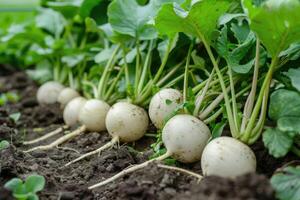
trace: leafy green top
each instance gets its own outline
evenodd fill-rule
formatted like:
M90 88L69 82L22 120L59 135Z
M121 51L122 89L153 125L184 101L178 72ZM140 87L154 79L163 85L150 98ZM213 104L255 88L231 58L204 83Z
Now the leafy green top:
M280 52L288 48L291 44L295 42L300 41L300 22L299 18L300 6L300 2L297 0L269 0L263 3L259 6L252 5L252 0L243 0L243 4L245 11L249 16L251 29L256 33L272 57L278 56Z

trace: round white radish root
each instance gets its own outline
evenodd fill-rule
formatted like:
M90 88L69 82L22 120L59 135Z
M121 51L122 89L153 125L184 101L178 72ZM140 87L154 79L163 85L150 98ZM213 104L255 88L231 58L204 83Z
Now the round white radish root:
M204 176L214 175L223 177L227 177L231 178L248 173L255 172L256 170L256 158L252 150L248 146L236 139L229 137L220 137L211 141L205 148L202 155L201 162L202 171Z
M39 103L40 104L52 104L56 102L57 102L58 97L60 93L64 88L64 86L58 82L50 81L51 82L47 82L41 86L39 88L37 92L37 100Z
M102 131L106 130L105 121L106 116L110 108L110 107L106 102L99 100L95 99L91 99L86 102L81 109L79 113L79 122L86 127L87 130L92 131Z
M97 149L87 153L69 162L64 166L68 166L85 158L101 152L102 151L112 146L120 140L123 142L132 142L137 140L141 138L145 133L148 127L149 122L147 112L142 108L132 104L125 102L121 102L114 104L111 108L103 102L97 100L91 101L90 99L85 105L80 113L80 121L87 129L91 129L85 121L88 121L93 129L95 125L100 125L103 130L106 128L111 136L112 136L112 140L104 145ZM104 120L104 116L102 119L95 111L94 114L88 114L92 109L97 110L97 112L103 112L103 117L107 111L105 122L105 124L101 124ZM91 121L92 115L95 117L95 121ZM85 116L84 122L82 117L83 113Z
M160 129L164 127L165 121L172 113L178 106L182 101L182 96L181 92L175 89L167 88L168 89L163 89L161 90L152 97L149 107L149 116L152 122L156 127Z
M109 133L113 137L118 137L121 141L126 142L130 142L135 141L141 138L145 133L148 127L149 119L146 111L142 108L133 104L125 102L121 102L114 104L108 112L106 118L106 127Z
M193 116L185 114L181 114L175 116L168 121L162 131L162 139L164 144L167 149L167 151L171 153L173 157L177 160L185 163L189 163L199 161L201 158L202 152L208 141L211 136L210 131L206 124L205 124L197 118Z
M80 96L80 94L75 90L71 88L67 87L68 88L64 88L59 94L57 100L61 105L62 109L63 108L73 99Z
M83 107L87 100L85 98L81 97L76 97L67 104L64 110L63 114L63 118L66 125L71 126L75 125L78 121L79 117L79 113L82 107Z

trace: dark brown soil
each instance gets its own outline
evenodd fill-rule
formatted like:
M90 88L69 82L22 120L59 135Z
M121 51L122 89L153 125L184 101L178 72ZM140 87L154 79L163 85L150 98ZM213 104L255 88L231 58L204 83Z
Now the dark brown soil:
M16 72L0 69L0 92L15 91L20 95L21 101L15 104L9 104L0 108L0 140L5 139L12 142L10 148L0 151L0 199L10 199L11 194L2 187L7 181L14 177L24 178L30 174L36 173L42 175L46 178L46 188L38 194L42 200L54 200L58 199L83 200L95 199L100 200L116 199L129 200L141 199L150 200L163 200L170 199L179 200L210 199L214 200L223 199L234 199L238 200L253 199L275 199L268 179L276 169L294 158L290 156L284 160L277 160L270 157L261 142L253 146L258 159L258 174L249 174L232 180L218 177L206 177L199 184L196 179L180 173L158 168L156 163L118 180L119 181L89 192L87 187L115 174L128 166L145 161L152 154L149 144L154 140L147 137L133 144L117 146L105 151L98 155L74 164L68 167L63 167L67 162L81 154L101 146L110 140L108 133L86 133L57 148L47 151L38 151L24 154L22 150L31 148L21 145L21 141L32 139L61 126L63 122L59 105L52 105L42 106L38 105L35 99L35 95L37 88L36 84L32 81L22 72ZM196 172L201 173L199 162L194 164L181 166ZM16 112L21 112L21 118L16 123L9 119L9 115ZM59 135L40 144L48 143L56 139Z

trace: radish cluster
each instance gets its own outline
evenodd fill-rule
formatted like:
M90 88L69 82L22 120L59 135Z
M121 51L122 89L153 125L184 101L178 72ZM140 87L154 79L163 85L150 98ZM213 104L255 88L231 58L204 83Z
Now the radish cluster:
M104 185L126 174L147 166L150 162L162 160L170 156L183 163L193 163L201 160L201 165L204 176L215 175L226 177L235 177L247 173L255 172L256 166L255 155L249 147L236 139L228 137L220 137L209 142L211 135L210 131L207 125L198 118L188 114L176 114L176 111L182 103L182 95L180 91L168 88L160 91L153 96L150 102L149 109L149 116L151 121L157 128L162 129L162 140L167 150L166 154L154 159L127 169L112 177L100 183L90 187L90 189ZM70 88L65 88L61 85L53 82L49 82L39 88L38 97L39 103L53 103L58 101L64 109L63 115L66 125L71 126L80 123L81 127L75 131L59 139L59 143L55 141L55 146L69 139L76 136L87 130L100 132L106 130L113 137L111 141L96 150L89 152L66 164L67 166L82 159L102 151L112 146L118 141L125 142L132 142L138 140L143 137L147 130L149 122L148 114L144 109L136 105L126 102L119 102L110 107L106 102L95 99L88 100L80 96L78 92ZM46 101L45 94L52 94L51 98ZM53 143L47 146L43 149L53 147Z

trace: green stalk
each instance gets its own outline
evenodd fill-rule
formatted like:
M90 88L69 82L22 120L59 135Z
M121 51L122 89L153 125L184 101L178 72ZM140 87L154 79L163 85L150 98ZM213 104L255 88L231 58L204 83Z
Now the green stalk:
M106 65L103 73L100 79L98 87L98 93L100 96L100 98L103 98L104 97L105 87L106 85L107 87L107 83L105 81L107 80L109 72L114 66L114 61L118 51L120 47L119 44L114 50L111 57L110 58Z
M84 81L82 81L83 86L84 85L89 86L92 88L93 92L93 97L96 99L100 99L100 95L96 86L96 85L91 82L86 80L86 77Z
M208 80L207 79L201 82L201 83L197 85L192 89L193 91L193 93L198 93L206 84L206 83ZM216 84L217 83L219 83L219 80L214 80L212 81L211 82L210 87ZM227 71L227 67L225 67L220 70L222 74L223 73L225 72L226 69ZM216 76L217 78L217 75Z
M238 131L235 126L234 120L230 103L229 98L229 97L226 91L226 87L224 81L224 79L220 70L217 63L216 59L215 59L210 47L207 43L204 37L201 36L203 35L200 35L203 43L209 56L214 68L215 68L217 74L219 79L222 90L222 91L224 94L225 105L229 123L230 128L232 136L236 139L238 135Z
M170 88L171 87L184 78L184 74L181 74L181 75L170 81L165 85L164 84L163 88Z
M114 79L112 84L110 86L107 93L106 94L104 98L105 101L107 101L110 97L116 85L120 79L122 74L123 74L124 70L123 66L119 71L117 75Z
M208 90L213 77L215 72L215 70L213 69L205 85L205 86L200 95L197 95L196 99L194 112L193 115L196 116L199 114L201 105Z
M257 37L256 46L256 52L254 70L252 83L252 87L249 95L246 101L244 109L242 122L241 127L241 132L244 132L249 119L251 114L253 110L255 98L257 87L258 76L259 68L260 50L260 42L258 38Z
M193 42L192 42L189 48L186 62L184 74L184 79L183 94L183 101L184 103L187 102L188 98L188 78L189 70L190 60L192 49L194 45Z
M206 115L203 119L201 118L199 119L203 120L204 123L207 124L213 121L221 114L222 114L223 110L222 106L221 108L218 109L217 112L216 112L212 115L210 117L206 118L207 117ZM236 94L236 98L240 97L242 95L250 89L250 86L248 86L246 87ZM216 107L215 105L215 108L214 108L210 111L211 113ZM231 98L230 101L232 100Z
M245 131L241 138L242 141L246 143L249 141L251 135L251 131L252 131L256 122L256 119L258 115L261 108L262 103L265 93L266 90L269 89L273 74L274 70L275 69L278 62L278 60L277 56L276 56L272 58L272 61L269 69L267 74L265 78L262 86L256 103L250 119ZM261 112L266 112L266 107L264 111L263 109Z
M85 47L87 40L87 33L85 32L82 40L81 41L81 45L80 43L79 49L83 49Z
M122 45L123 53L124 66L125 70L125 74L126 88L128 88L130 84L130 80L129 75L128 66L126 58L126 54L124 45Z
M145 93L143 92L144 95L143 95L142 99L145 99L145 97L143 97L149 95L149 91L151 91L153 87L153 85L156 85L160 78L162 74L168 60L169 55L172 45L174 38L171 38L167 48L167 51L163 58L162 62L159 68L152 81L151 82L149 81L145 87Z
M172 46L174 38L170 39L170 41L168 45L166 53L163 58L162 62L156 74L153 79L153 84L156 84L159 79L161 76L165 67L166 63L167 63L171 48L172 48Z
M154 41L152 40L151 39L149 46L148 52L143 67L141 78L138 84L138 93L139 95L141 91L142 91L146 77L147 72L149 67L150 67L150 63L152 52L153 45Z
M138 91L138 86L141 72L139 71L141 71L140 66L140 48L139 41L137 38L136 45L136 60L135 75L134 90L134 96L137 97Z
M180 68L183 63L184 62L181 62L174 67L165 75L164 76L164 77L157 82L157 86L159 87L163 85L171 76L175 74L176 71Z
M73 75L72 70L69 70L68 75L69 80L69 84L70 88L75 89L75 88L74 85L75 87L74 83L74 79Z
M236 100L235 90L234 85L232 71L230 65L228 68L229 82L230 82L231 94L232 102L233 114L234 122L236 130L238 130L240 126L240 119L238 115L238 110Z

